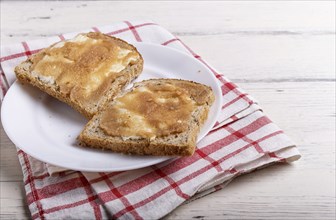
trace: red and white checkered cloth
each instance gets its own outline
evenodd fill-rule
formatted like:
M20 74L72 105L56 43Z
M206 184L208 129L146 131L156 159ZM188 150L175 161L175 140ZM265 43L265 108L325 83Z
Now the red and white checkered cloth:
M210 68L220 82L223 96L222 111L215 126L210 133L197 144L197 148L194 155L164 162L157 165L131 171L107 173L96 173L69 171L46 164L31 157L18 148L18 156L22 167L27 198L27 202L33 219L96 219L109 218L132 219L156 219L166 215L182 203L221 189L235 177L239 175L276 162L289 162L299 159L300 155L293 143L268 117L263 114L259 107L251 97L210 66L179 39L160 26L150 21L125 21L108 26L91 28L80 32L99 31L121 38L129 42L136 41L150 42L176 48L192 55ZM57 41L74 37L78 33L70 33L40 40L30 41L8 46L1 46L0 71L1 100L10 86L15 80L13 68L28 56Z

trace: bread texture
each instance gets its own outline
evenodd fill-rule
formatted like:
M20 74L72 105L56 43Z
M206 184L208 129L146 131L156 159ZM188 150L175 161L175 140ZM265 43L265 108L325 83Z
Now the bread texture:
M174 79L151 79L136 83L132 88L121 93L112 101L108 103L106 108L98 113L90 120L81 133L78 138L82 146L85 146L109 150L126 154L147 155L170 156L189 156L194 153L198 134L208 115L209 110L215 98L212 89L208 86L190 81ZM176 86L188 90L191 100L201 100L200 104L194 107L187 122L187 129L179 133L174 133L162 136L152 138L135 136L112 136L106 133L100 126L102 123L102 115L116 104L116 100L137 88L142 87L147 87L150 85L159 85L162 84L167 84ZM164 113L161 117L165 117Z
M14 70L18 80L25 83L28 83L34 86L65 103L69 105L89 119L104 107L106 103L113 99L118 93L141 73L143 69L143 59L141 55L135 47L120 39L103 34L90 32L91 33L80 34L80 37L84 37L92 39L95 41L100 40L112 44L116 44L120 48L130 51L137 55L137 59L127 64L127 66L119 72L117 76L109 81L104 82L104 92L92 99L93 101L88 104L71 97L69 93L61 93L59 83L51 76L44 74L37 73L32 67L40 62L37 58L44 58L49 50L54 47L57 48L61 46L68 41L58 42L30 57L19 65ZM99 49L95 52L99 54ZM104 60L100 61L104 63ZM91 57L95 58L94 55Z

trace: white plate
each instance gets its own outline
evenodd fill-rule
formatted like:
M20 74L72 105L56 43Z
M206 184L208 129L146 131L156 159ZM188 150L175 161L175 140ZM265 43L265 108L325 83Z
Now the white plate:
M1 118L5 131L14 144L33 157L42 161L58 166L68 168L73 170L102 172L105 171L119 171L135 169L159 163L171 158L172 157L142 156L129 156L112 152L80 147L77 143L76 139L83 127L88 122L85 118L68 106L35 88L29 85L25 85L15 82L10 88L2 104ZM190 80L211 86L215 94L216 99L210 111L208 119L202 128L198 137L198 141L205 136L213 126L219 113L221 105L221 91L216 79L209 69L197 60L190 56L182 52L166 47L152 44L142 43L133 43L142 55L145 63L143 74L135 81L140 81L151 78L176 78Z

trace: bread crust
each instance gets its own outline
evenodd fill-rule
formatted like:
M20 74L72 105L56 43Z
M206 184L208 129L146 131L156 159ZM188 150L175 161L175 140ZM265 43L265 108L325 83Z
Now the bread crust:
M134 46L121 39L106 35L103 35L103 37L107 37L131 49L139 54L139 58L137 63L132 65L128 65L121 73L119 77L112 83L112 85L106 95L104 95L102 102L94 110L87 108L79 103L72 101L69 96L67 96L57 91L57 85L53 84L53 85L45 83L38 78L37 76L33 76L30 71L30 66L32 65L31 58L43 52L45 50L42 50L36 54L31 56L25 61L15 67L14 71L18 80L24 83L28 83L36 87L61 101L66 103L83 115L88 119L92 118L94 114L103 109L106 103L112 99L127 85L141 74L143 67L144 62L141 55ZM55 43L49 47L51 47L58 43Z
M185 83L189 83L206 89L208 97L207 102L202 106L193 112L193 116L189 124L188 131L184 134L178 134L181 138L175 143L170 143L164 138L157 138L153 140L144 138L138 139L126 139L122 137L112 137L105 134L99 127L100 113L99 113L92 118L84 128L78 138L82 146L85 146L95 148L111 150L117 152L127 154L147 155L166 156L189 156L193 154L195 150L197 137L201 127L207 118L211 106L215 99L214 95L210 87L190 81L174 79L154 79L150 80L146 80L135 84L132 89L128 90L117 96L121 96L134 88L138 86L143 86L149 83L157 82L164 83L170 82L171 83L181 82Z

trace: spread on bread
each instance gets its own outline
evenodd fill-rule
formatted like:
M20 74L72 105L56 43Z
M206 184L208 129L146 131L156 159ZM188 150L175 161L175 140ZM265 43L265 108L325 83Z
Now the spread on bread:
M38 76L40 80L49 83L57 84L59 92L68 97L73 101L83 104L89 104L93 103L108 91L112 82L118 77L120 72L128 66L139 59L139 54L135 51L124 48L120 42L110 40L110 38L99 33L78 34L74 39L60 42L46 49L42 52L31 58L32 64L30 68L32 74Z
M157 137L161 137L184 132L188 129L193 112L198 105L203 105L207 98L207 93L198 87L181 82L175 83L167 83L149 84L145 86L136 87L132 90L124 95L116 98L113 105L109 106L104 112L101 118L100 128L108 135L114 136L131 137L139 137L152 139Z
M198 134L207 117L211 106L215 99L214 94L211 88L202 84L190 81L174 79L149 79L134 84L132 88L121 93L108 103L106 107L95 115L88 123L80 134L78 139L82 145L95 148L106 149L127 154L167 156L170 155L189 156L194 153Z

